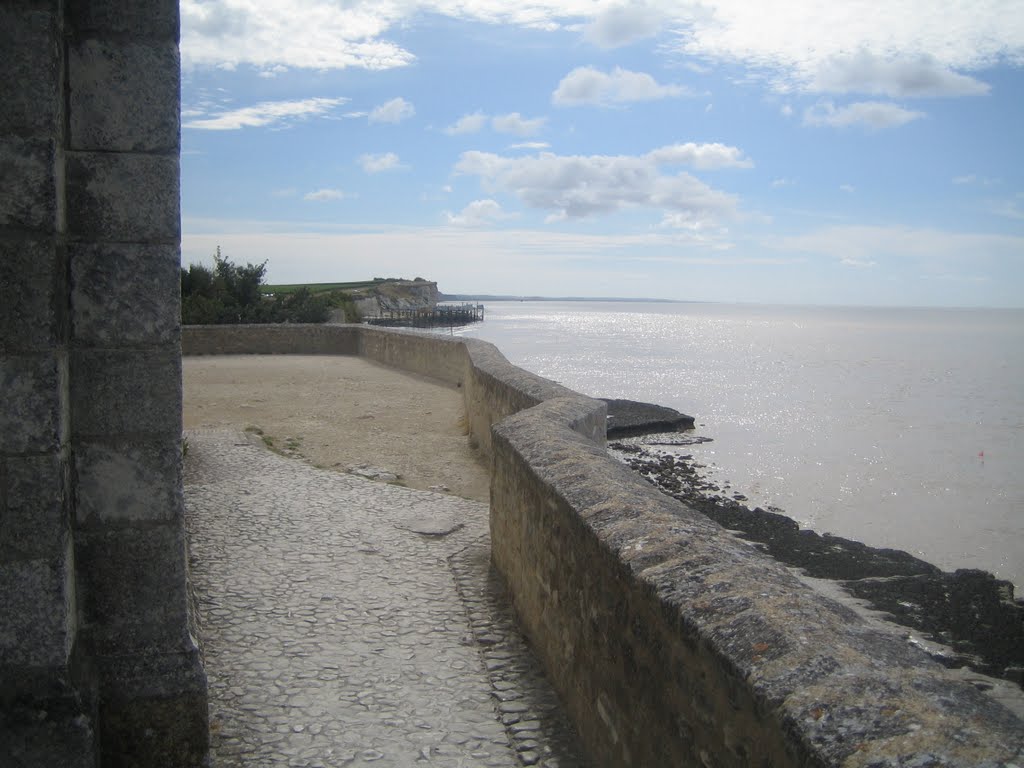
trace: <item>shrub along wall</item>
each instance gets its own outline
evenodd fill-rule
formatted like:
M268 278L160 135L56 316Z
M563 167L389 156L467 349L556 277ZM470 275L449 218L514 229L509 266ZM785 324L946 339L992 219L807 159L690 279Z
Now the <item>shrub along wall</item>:
M896 636L871 626L851 610L816 593L784 567L723 530L701 514L664 495L607 456L604 447L605 405L509 364L494 346L483 342L352 326L185 327L182 340L184 354L293 353L357 354L399 368L433 376L463 390L472 438L492 459L491 520L493 561L507 582L517 613L575 722L596 766L1004 766L1024 761L1024 722Z

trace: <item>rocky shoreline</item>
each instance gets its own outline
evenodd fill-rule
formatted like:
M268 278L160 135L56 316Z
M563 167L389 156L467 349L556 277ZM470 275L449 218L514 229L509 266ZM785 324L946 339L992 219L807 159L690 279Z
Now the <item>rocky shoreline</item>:
M710 439L680 432L667 433L660 423L651 426L645 437L609 442L609 452L669 495L698 510L783 563L800 569L809 576L837 582L846 592L901 625L921 634L929 642L921 646L940 662L952 668L966 666L978 672L1012 681L1024 688L1024 599L1014 599L1013 585L981 570L967 568L948 573L902 550L869 547L856 541L803 528L777 508L748 507L744 495L716 485L701 472L706 467L678 450L682 447L706 442ZM643 435L642 423L631 423L629 435ZM653 421L662 422L663 414Z

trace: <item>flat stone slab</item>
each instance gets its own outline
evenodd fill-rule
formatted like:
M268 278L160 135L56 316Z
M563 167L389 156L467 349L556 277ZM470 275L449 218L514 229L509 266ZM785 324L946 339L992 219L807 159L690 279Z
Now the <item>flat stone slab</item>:
M209 680L212 756L215 767L358 766L371 763L393 766L584 766L577 741L537 663L512 623L512 612L489 564L488 505L320 469L276 454L227 429L190 431L185 465L186 523L189 537L191 574L198 604L199 631ZM513 699L523 704L522 712L503 711L501 702ZM539 721L538 730L513 730L513 725Z
M449 516L437 516L435 517L421 517L410 519L397 527L425 536L441 537L449 535L463 528L464 524Z
M671 408L654 404L622 399L614 399L600 398L608 405L607 434L608 439L678 431L694 428L694 417L679 412Z

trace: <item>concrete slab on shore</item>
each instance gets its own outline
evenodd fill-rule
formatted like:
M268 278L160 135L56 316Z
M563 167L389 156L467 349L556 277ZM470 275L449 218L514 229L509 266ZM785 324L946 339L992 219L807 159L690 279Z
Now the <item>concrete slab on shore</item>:
M622 399L601 398L608 406L607 435L609 439L685 430L694 428L694 417L679 412L671 408L654 404Z

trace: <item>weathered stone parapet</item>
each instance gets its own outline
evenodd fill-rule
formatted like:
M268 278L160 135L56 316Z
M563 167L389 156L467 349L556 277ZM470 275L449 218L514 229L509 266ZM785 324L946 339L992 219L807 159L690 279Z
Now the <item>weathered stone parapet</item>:
M820 595L784 567L692 509L662 494L606 454L604 446L605 405L510 364L494 346L480 341L349 326L335 328L294 326L279 332L260 327L185 327L182 338L186 354L231 350L247 354L326 351L325 335L356 339L355 350L375 360L462 386L472 435L491 456L491 557L507 582L518 615L574 721L595 765L602 766L901 766L1004 767L1024 761L1024 723L1002 705L960 680L896 634L879 629L845 606Z
M357 355L359 350L359 326L339 326L278 324L274 325L234 325L186 326L182 328L182 354L186 356L246 354L326 354Z
M1024 744L1021 720L970 686L956 680L917 649L871 626L850 610L813 592L789 571L697 513L640 482L582 436L566 428L560 401L552 401L507 419L495 428L492 491L492 558L508 581L519 617L540 652L597 765L858 765L897 766L930 756L934 765L998 765L1017 759Z
M467 372L466 348L460 341L450 337L409 332L390 332L382 329L363 326L348 326L357 332L359 355L383 364L434 377L459 388L464 385Z

